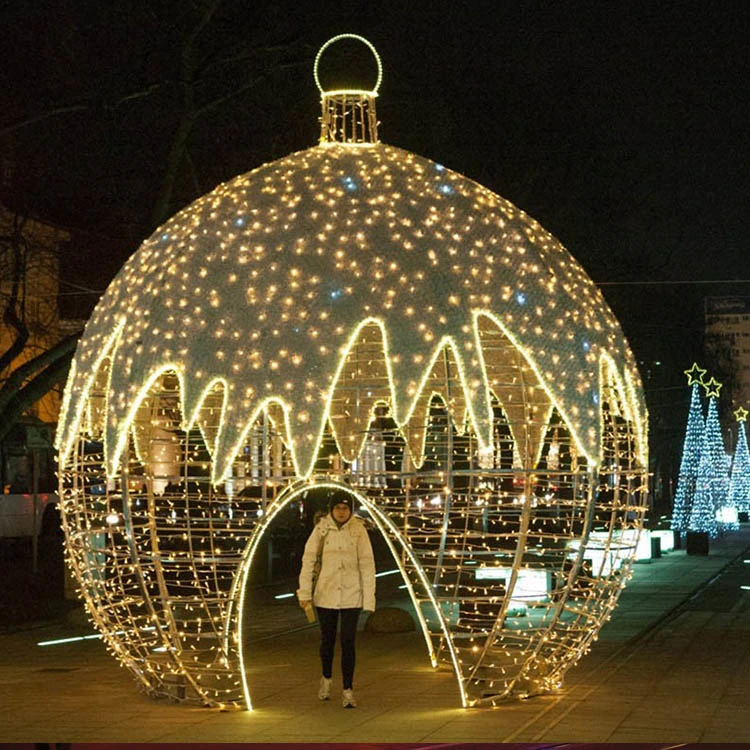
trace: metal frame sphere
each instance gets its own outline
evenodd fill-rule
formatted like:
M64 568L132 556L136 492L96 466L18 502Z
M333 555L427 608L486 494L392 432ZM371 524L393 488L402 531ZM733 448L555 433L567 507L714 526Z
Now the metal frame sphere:
M454 670L461 705L483 705L557 689L565 673L585 653L614 608L635 553L647 485L647 416L635 359L601 293L561 244L510 202L437 163L377 142L351 142L348 134L259 168L217 187L159 228L126 263L97 306L79 345L67 384L58 438L68 557L93 620L113 653L150 693L209 705L250 707L252 694L244 662L242 622L253 615L244 595L263 540L285 507L332 487L356 494L400 569L433 664Z

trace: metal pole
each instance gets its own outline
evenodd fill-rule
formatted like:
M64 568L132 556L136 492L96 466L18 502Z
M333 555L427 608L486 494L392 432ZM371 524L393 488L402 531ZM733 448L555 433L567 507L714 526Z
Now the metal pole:
M38 571L38 547L39 541L38 537L39 531L38 527L39 521L39 507L38 500L40 464L40 453L38 448L32 448L32 491L33 513L32 542L32 571L35 575Z

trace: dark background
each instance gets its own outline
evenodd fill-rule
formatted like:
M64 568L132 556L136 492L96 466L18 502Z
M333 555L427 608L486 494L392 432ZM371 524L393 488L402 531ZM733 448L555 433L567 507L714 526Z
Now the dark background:
M62 303L68 315L87 315L112 276L158 223L220 182L317 142L319 106L312 75L313 55L328 38L343 31L364 35L378 48L385 67L378 105L381 140L436 160L474 179L517 204L562 241L598 283L622 325L639 362L650 408L652 462L673 475L678 464L690 396L682 373L696 359L712 370L703 353L703 300L706 295L750 294L748 130L748 40L750 5L740 2L483 2L366 2L310 3L234 0L119 0L115 2L40 0L8 6L0 13L0 115L1 203L68 228L74 237L64 250ZM344 85L373 81L375 67L366 48L343 41L327 53L321 71L325 83Z

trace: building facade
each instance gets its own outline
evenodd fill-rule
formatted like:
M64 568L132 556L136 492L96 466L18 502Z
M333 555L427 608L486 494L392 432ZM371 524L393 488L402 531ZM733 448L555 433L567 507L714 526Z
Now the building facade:
M709 361L715 370L715 376L724 386L722 393L724 404L733 410L739 406L750 407L750 296L705 297L705 333L706 349Z
M4 312L12 299L14 282L19 285L15 309L17 317L23 321L28 332L28 339L23 349L7 368L0 373L0 382L5 380L16 368L58 343L68 332L61 329L58 307L59 279L59 246L71 238L67 232L56 227L34 220L20 217L0 206L0 282L0 295ZM60 407L61 387L52 390L32 406L30 414L47 423L56 423ZM0 352L8 351L17 333L4 316L0 316ZM14 242L19 256L15 257Z

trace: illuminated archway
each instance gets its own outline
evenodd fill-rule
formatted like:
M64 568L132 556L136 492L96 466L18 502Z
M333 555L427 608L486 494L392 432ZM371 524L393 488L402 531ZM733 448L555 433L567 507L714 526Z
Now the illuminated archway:
M414 556L407 542L399 532L390 518L363 494L346 484L323 477L312 477L286 488L268 507L261 522L257 524L250 539L235 582L240 593L230 597L232 601L238 601L239 613L237 619L238 631L241 635L244 613L244 595L254 556L263 536L278 514L301 494L313 489L329 489L347 493L357 500L369 513L378 529L382 534L403 578L425 639L429 658L433 667L438 666L432 643L429 628L415 594L414 588L401 563L402 555L410 560L423 586L425 594L430 598L444 636L449 646L461 696L462 705L466 706L466 698L447 626L418 561ZM248 710L252 707L244 666L242 639L240 635L239 640L239 662L242 668L244 697ZM234 620L230 613L228 621Z

